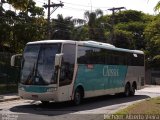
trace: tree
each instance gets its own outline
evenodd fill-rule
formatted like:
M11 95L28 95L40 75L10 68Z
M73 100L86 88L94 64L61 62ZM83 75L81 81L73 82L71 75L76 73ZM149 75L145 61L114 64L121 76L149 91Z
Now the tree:
M154 8L154 11L158 11L159 13L160 7L160 1L159 1Z
M57 19L53 19L51 25L52 23L52 32L53 30L52 35L52 39L63 39L67 40L72 39L72 32L74 28L74 23L73 25L72 17L69 17L63 18L63 16L59 14L57 17L58 17Z
M13 46L12 45L13 49L16 49L16 51L22 51L26 43L31 41L35 41L39 40L44 39L45 35L44 26L45 22L46 22L43 17L39 18L31 18L24 14L20 14L18 17L20 17L18 18L23 20L20 20L16 21L18 22L13 26L13 41L11 42ZM24 20L22 19L26 19Z
M74 28L72 34L72 39L75 40L79 41L88 40L89 39L88 34L88 27L86 23L86 20L82 19L79 19L75 18L74 20L73 18Z
M147 26L144 32L145 34L146 40L147 38L147 44L148 42L147 46L148 48L152 48L154 46L158 48L158 50L160 50L160 31L159 33L160 29L160 16L157 16L154 21L153 21L149 24ZM160 53L160 51L157 51L153 50L154 52L153 56L154 55Z
M14 7L14 8L22 11L26 11L27 9L28 3L29 5L29 0L5 0L10 4Z
M125 47L123 44L123 48L136 49L145 49L145 45L146 43L145 39L144 34L143 32L148 23L152 20L152 16L148 15L145 14L139 11L131 10L125 10L127 11L122 11L115 14L115 16L114 35L116 38L114 38L114 43L116 46L118 42L123 40L120 40L123 38L130 41L126 42L127 43L130 43L129 47L126 43L126 45ZM106 18L108 19L106 20L108 24L111 24L110 18ZM114 28L110 27L110 31ZM111 36L109 33L108 36ZM130 35L130 36L127 35L131 34ZM120 36L118 37L115 36ZM110 15L109 17L111 17ZM128 40L127 38L128 36ZM121 44L120 42L119 44Z
M8 47L10 46L6 43L10 43L9 42L11 39L11 33L12 29L13 21L15 17L15 13L9 10L7 11L6 12L4 8L3 10L3 4L0 8L0 17L1 15L0 20L0 46L1 48ZM9 51L11 50L6 50Z
M80 26L86 24L86 20L77 18L75 18L71 21L73 21L74 25Z
M0 28L1 26L0 33L0 46L6 45L10 47L10 49L14 52L21 52L28 41L33 41L37 40L44 39L45 27L46 21L43 16L44 14L43 8L37 7L35 2L32 0L6 0L7 2L20 11L16 12L9 10L7 10L3 9L3 6L0 7L0 16L1 14L0 21Z
M88 26L86 25L82 25L84 26L78 26L74 28L73 32L72 39L79 41L89 40L88 30Z
M103 15L103 12L99 9L98 8L95 12L91 12L87 11L84 13L85 18L87 19L89 31L89 39L99 41L103 41L104 40L103 33L104 35L103 29L100 23L99 24L100 19Z
M146 46L146 51L149 62L151 67L155 66L160 68L160 64L158 65L157 66L157 61L160 61L159 57L160 51L160 17L159 15L149 24L148 24L144 32L147 43Z
M22 12L31 13L31 16L41 15L45 15L44 14L43 8L39 7L36 6L36 2L35 2L32 0L5 0L10 4L16 9L21 11Z
M157 56L154 56L152 61L151 64L152 62L151 67L154 68L160 69L160 55L155 55Z
M13 49L20 48L15 51L22 51L26 43L30 41L35 41L40 40L45 38L45 27L46 21L43 16L44 14L43 8L38 8L40 7L35 6L35 2L32 0L28 0L28 3L26 7L23 11L20 11L17 15L17 21L16 19L13 28L13 40L12 42L14 46L13 47L12 45ZM14 3L18 6L20 4ZM24 3L25 5L25 2Z
M114 40L115 38L114 44L116 47L129 49L133 48L133 36L131 32L127 31L120 30L116 29L114 35L115 33Z
M133 44L130 46L130 49L145 49L145 41L144 37L143 32L145 28L145 24L142 22L128 22L127 24L125 23L120 23L115 26L115 30L119 30L129 32L132 37L130 38L133 40L129 41Z

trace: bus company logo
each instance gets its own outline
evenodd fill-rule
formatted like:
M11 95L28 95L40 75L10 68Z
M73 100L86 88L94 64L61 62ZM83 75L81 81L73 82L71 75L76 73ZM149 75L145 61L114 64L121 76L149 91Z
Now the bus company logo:
M119 76L119 69L117 68L111 68L108 66L104 66L103 69L103 76L111 76L115 77Z

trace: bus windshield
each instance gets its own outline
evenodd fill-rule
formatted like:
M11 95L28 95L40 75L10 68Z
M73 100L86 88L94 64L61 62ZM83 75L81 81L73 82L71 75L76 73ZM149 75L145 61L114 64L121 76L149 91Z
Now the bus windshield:
M55 54L60 53L61 48L61 44L57 44L59 43L55 44L47 44L39 45L41 44L31 45L27 45L24 51L22 62L21 75L21 81L19 81L23 84L30 85L43 85L56 84L56 76L54 66Z

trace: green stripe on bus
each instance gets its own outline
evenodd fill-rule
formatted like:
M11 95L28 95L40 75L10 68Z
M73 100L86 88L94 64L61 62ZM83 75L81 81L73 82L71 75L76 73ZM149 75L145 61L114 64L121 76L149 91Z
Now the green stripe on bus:
M115 88L119 88L124 86L125 79L127 71L127 66L121 65L107 65L99 64L89 65L79 64L78 68L77 75L75 82L75 87L79 85L80 84L82 84L85 90L85 91L96 90L108 89Z
M25 92L32 92L39 93L43 93L48 92L46 91L50 88L49 87L39 86L28 85L30 86L22 85L20 85L19 88L23 88Z

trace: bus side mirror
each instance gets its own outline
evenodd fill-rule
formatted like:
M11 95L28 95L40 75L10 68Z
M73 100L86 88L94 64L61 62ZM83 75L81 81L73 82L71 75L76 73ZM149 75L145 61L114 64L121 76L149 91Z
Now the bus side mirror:
M60 66L61 65L61 61L63 56L62 52L61 54L56 54L55 57L55 66Z
M13 55L11 58L11 66L14 67L20 67L22 56L22 54L15 54L17 55Z

